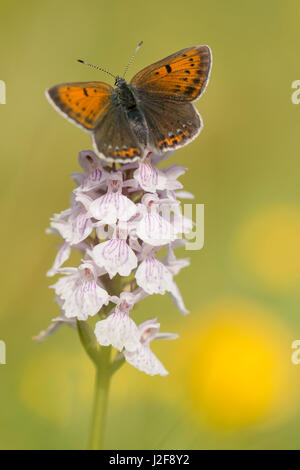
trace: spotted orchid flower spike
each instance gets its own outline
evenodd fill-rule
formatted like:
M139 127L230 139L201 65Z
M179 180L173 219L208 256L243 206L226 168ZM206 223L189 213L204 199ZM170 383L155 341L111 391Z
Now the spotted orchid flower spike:
M50 327L34 339L41 341L65 324L77 328L84 327L93 336L97 351L104 347L111 346L117 350L115 361L125 360L134 367L150 375L167 375L166 369L150 349L150 341L158 338L175 339L177 335L169 333L159 333L160 325L157 320L151 320L138 324L133 316L134 306L149 295L168 293L181 313L188 313L178 287L174 279L181 269L189 265L189 260L176 258L175 249L185 244L183 234L192 229L192 221L182 215L180 199L176 196L193 197L182 192L183 186L177 179L185 172L185 168L174 164L158 170L157 165L163 158L149 153L142 162L132 162L122 166L117 171L91 151L84 151L79 153L79 163L83 171L72 175L76 186L71 195L69 208L52 217L48 231L63 239L53 264L47 273L48 277L60 276L52 286L60 311L60 316L53 319ZM81 261L78 267L65 267L73 250L80 253ZM88 321L92 317L97 318L92 331ZM161 249L167 249L166 256L161 259L160 254Z

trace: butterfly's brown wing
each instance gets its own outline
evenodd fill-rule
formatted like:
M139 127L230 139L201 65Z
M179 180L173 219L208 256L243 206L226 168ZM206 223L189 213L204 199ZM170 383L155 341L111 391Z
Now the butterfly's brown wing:
M132 88L138 99L139 105L146 119L149 135L149 144L156 151L162 152L180 147L187 144L198 135L202 127L201 117L191 102L199 98L205 89L209 78L211 63L211 53L208 46L197 46L182 50L146 68L134 76L131 82Z
M55 86L46 91L46 95L51 104L65 117L81 127L88 131L95 129L107 111L111 103L111 97L113 89L111 86L103 82L79 82L75 83L67 83Z
M97 153L104 155L108 161L115 161L123 163L136 160L142 156L142 150L143 146L139 143L137 136L133 133L126 115L121 107L112 104L108 109L95 130L92 133L92 138L94 147Z
M161 60L147 67L135 75L130 84L137 90L142 89L143 93L151 95L151 98L164 99L179 102L193 101L200 97L206 87L209 77L211 65L211 52L209 47L205 45L201 45L184 49Z
M195 138L199 133L202 127L202 121L198 112L192 104L188 103L179 104L175 102L164 100L154 101L145 96L141 102L140 106L147 123L149 139L149 146L156 152L162 153L168 150L173 150L187 144Z

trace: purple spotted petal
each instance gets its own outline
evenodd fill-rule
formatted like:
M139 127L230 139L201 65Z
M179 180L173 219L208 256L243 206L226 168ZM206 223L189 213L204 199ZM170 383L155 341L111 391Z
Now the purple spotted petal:
M92 202L90 206L90 212L93 217L104 222L108 224L116 223L117 220L126 221L136 214L136 206L130 199L123 195L118 192L109 192Z
M152 213L148 213L143 216L141 220L137 226L137 234L142 240L150 245L154 246L158 246L167 244L174 240L175 240L176 236L173 228L171 224L166 220L158 214Z
M97 322L95 329L95 334L100 345L106 346L111 345L120 351L124 348L129 351L133 351L138 348L140 344L139 341L140 334L137 326L127 313L119 313L112 313L107 319Z
M133 250L127 244L126 240L120 239L113 239L108 241L101 243L94 247L92 254L94 260L97 265L106 269L112 279L118 272L122 276L128 276L132 270L136 268L137 264L137 258Z
M137 270L135 275L137 284L141 287L149 294L154 294L156 293L163 294L167 291L171 290L172 286L172 275L165 265L158 260L155 256L148 256L139 266Z
M148 374L152 376L155 375L159 375L163 376L168 375L168 371L164 368L163 364L162 364L151 350L149 346L145 344L145 345L140 344L139 348L132 352L128 351L124 351L124 356L127 362L129 363L139 370Z

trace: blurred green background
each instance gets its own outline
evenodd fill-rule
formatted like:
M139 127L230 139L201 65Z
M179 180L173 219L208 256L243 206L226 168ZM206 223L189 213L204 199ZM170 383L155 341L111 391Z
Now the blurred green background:
M300 449L299 367L291 363L291 341L300 338L299 286L300 280L300 203L299 180L300 163L299 142L300 107L291 103L291 82L300 78L299 51L300 3L296 0L283 1L191 0L186 3L177 0L158 2L84 0L11 1L1 0L0 25L1 60L0 77L7 85L7 105L0 105L2 249L0 337L7 344L7 365L0 365L0 448L5 449L79 449L86 448L92 402L93 370L73 330L66 327L40 345L30 339L60 313L45 275L56 253L56 240L44 234L51 215L68 207L70 190L74 187L68 174L78 170L77 155L80 150L91 148L90 137L62 118L45 100L44 89L64 81L107 80L105 75L76 63L77 57L121 73L137 43L141 40L145 42L127 76L183 47L207 43L212 49L214 62L209 87L197 106L204 120L204 130L197 140L174 155L172 161L190 168L181 181L196 196L195 202L205 204L205 247L200 251L183 253L191 258L191 266L182 271L177 281L191 314L183 319L167 296L153 296L139 304L135 318L159 316L163 331L179 332L178 341L153 344L153 348L170 373L169 377L149 377L126 364L113 379L105 447L118 449L167 448Z

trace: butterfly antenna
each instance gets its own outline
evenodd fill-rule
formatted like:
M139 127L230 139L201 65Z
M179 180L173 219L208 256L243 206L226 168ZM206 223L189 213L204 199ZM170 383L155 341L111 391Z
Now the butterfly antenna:
M143 41L141 41L136 48L129 61L126 67L124 72L123 77L124 78L128 70L128 69L132 62L134 57L139 49L143 43Z
M101 71L113 77L114 78L115 78L117 77L108 71L98 66L96 66L92 64L90 64L80 59L77 60L77 61L83 64L91 67Z

